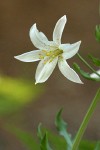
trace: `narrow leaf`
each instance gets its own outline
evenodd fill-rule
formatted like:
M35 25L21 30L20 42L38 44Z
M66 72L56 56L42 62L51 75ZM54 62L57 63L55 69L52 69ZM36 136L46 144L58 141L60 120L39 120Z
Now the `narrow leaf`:
M88 55L89 57L96 66L100 66L100 59L98 58L96 58L90 54Z
M47 130L46 132L44 128L42 131L41 126L42 125L41 122L38 126L38 129L37 134L40 140L40 149L43 150L52 150L49 144L47 134ZM43 136L43 134L44 134L44 135Z
M96 81L100 81L100 78L92 78L90 75L90 73L88 73L82 70L77 63L74 63L73 65L76 72L80 73L85 79Z
M43 150L52 150L49 144L47 134L46 132L45 134L41 140L40 149Z
M61 118L62 110L61 108L60 111L57 113L56 117L55 124L58 130L60 135L62 135L65 139L67 143L68 149L72 146L71 135L67 132L66 128L67 130L67 123Z
M54 133L49 129L43 127L41 130L41 124L39 124L38 129L38 136L40 140L40 142L43 138L43 134L44 136L46 132L48 136L48 141L50 141L50 144L51 142L53 148L58 150L65 149L66 149L66 143L65 139L61 136L58 135Z
M42 140L43 136L42 134L41 127L42 124L40 123L38 126L37 135L40 140Z
M100 42L100 25L96 25L95 30L95 36L97 41Z
M66 143L65 139L61 136L58 135L54 133L50 130L48 130L46 129L48 133L48 138L50 142L51 143L53 148L56 150L65 150L66 148Z

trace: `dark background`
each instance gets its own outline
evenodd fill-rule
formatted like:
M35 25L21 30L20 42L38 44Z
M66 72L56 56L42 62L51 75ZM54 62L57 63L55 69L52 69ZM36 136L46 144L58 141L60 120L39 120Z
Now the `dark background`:
M38 63L25 63L15 60L14 57L15 56L28 51L37 49L32 45L29 36L29 30L31 26L36 22L38 29L45 33L50 40L52 40L52 34L54 26L59 18L63 16L63 15L67 15L68 21L65 28L62 39L62 43L73 43L77 41L81 40L82 42L79 53L87 60L87 54L92 53L95 57L100 57L100 45L95 39L94 33L95 25L98 24L100 19L99 14L99 4L98 0L93 1L89 0L52 0L5 0L0 2L0 73L12 77L23 77L30 80L34 83L34 79L36 67ZM10 115L7 119L12 120L15 125L20 127L28 131L35 132L39 122L42 122L45 126L55 130L54 122L55 114L61 107L64 107L63 117L67 122L69 127L68 130L74 135L78 129L83 118L95 94L100 83L96 83L92 81L88 81L84 79L80 76L84 84L82 85L76 84L69 81L61 74L57 67L56 68L52 75L46 83L42 83L45 88L44 94L42 94L34 104L32 101L26 106L18 113L24 117L16 121L16 114L14 113ZM86 138L95 140L100 139L100 106L98 106L89 124L84 136ZM7 133L1 128L0 132L1 144L2 150L25 150L25 147L11 134ZM78 62L85 71L89 71L80 61L76 56L71 59L67 62L72 66L72 62Z

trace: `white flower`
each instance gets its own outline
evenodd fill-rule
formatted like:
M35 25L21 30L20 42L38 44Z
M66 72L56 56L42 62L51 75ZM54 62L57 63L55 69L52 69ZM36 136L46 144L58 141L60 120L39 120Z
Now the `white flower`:
M97 79L99 79L100 78L97 74L93 73L89 75L91 76L90 77ZM97 73L100 74L100 70L98 70Z
M70 67L66 61L68 59L72 57L78 52L81 42L82 41L79 41L73 44L68 44L70 43L65 44L61 44L61 39L64 28L67 20L65 14L64 16L60 18L56 24L56 25L53 32L53 41L48 41L47 37L44 34L44 33L38 31L35 23L31 28L29 33L30 37L31 40L35 47L39 49L40 50L35 50L16 56L15 57L15 58L21 61L26 62L32 62L36 61L41 60L38 65L37 68L35 76L36 82L36 83L40 83L44 82L49 78L53 71L58 61L58 66L61 72L65 77L71 81L78 83L82 83L77 73L71 68Z

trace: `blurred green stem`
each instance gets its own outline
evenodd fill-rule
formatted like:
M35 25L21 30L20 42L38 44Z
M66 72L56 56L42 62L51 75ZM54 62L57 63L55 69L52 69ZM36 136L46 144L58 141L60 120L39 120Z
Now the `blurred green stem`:
M79 53L77 53L77 55L84 64L93 72L100 77L100 74L99 74L87 63Z
M99 88L90 106L86 114L80 127L76 135L75 139L73 143L72 148L71 150L77 150L80 142L85 131L85 129L86 129L89 122L95 109L97 105L100 100L100 88Z

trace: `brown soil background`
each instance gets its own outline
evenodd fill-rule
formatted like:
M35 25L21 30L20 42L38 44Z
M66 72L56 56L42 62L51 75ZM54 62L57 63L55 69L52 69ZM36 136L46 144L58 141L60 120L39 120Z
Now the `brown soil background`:
M62 43L73 43L79 40L83 40L82 41L80 52L86 60L87 54L91 53L95 56L100 57L100 44L95 41L94 33L95 25L100 23L99 10L98 12L99 7L98 0L93 1L89 0L52 0L5 0L0 2L0 70L3 74L14 77L25 76L23 77L34 79L35 70L38 63L23 63L18 61L13 58L13 56L35 49L35 48L32 44L28 35L29 30L32 24L36 22L39 29L47 35L50 40L52 39L52 32L55 24L60 17L66 14L68 18L68 21L65 28L62 39ZM42 122L45 126L55 130L54 122L55 114L59 108L64 107L63 117L67 122L69 127L68 130L74 135L78 129L83 117L85 114L92 99L95 94L97 89L100 85L100 83L97 83L83 79L81 76L81 78L85 85L79 85L71 82L64 78L60 72L57 67L48 81L44 83L46 91L36 102L32 102L22 110L18 113L24 117L20 121L16 121L16 114L13 114L7 118L12 121L18 126L28 131L35 132L39 122ZM13 135L7 133L1 129L0 132L0 150L27 150ZM100 139L100 106L98 106L89 124L84 136L86 138L95 140ZM83 69L87 70L77 57L77 55L68 61L71 66L73 61L79 63Z

